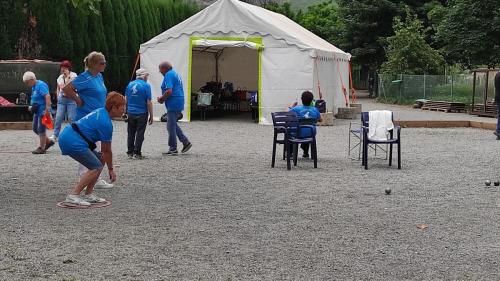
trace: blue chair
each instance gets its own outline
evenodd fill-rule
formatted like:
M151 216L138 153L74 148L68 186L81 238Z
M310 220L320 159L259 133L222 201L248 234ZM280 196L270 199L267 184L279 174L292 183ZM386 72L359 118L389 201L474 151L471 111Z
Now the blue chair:
M292 153L294 166L297 166L298 145L308 143L311 145L311 156L314 161L314 168L317 168L317 150L314 126L306 123L312 122L307 119L305 119L301 122L306 124L301 125L295 112L275 112L270 115L272 115L274 130L273 147L272 162L271 167L274 167L275 163L276 147L277 144L283 144L284 146L283 154L287 161L287 169L291 170ZM310 130L309 137L300 137L303 130ZM283 139L277 138L281 134L283 135Z
M368 170L368 155L369 145L372 144L378 145L383 144L389 144L389 166L392 166L393 146L396 143L398 150L398 169L401 169L401 140L400 142L401 134L401 130L400 126L396 126L391 130L389 132L389 136L387 140L373 140L368 138L369 124L369 112L362 112L361 118L363 134L362 164ZM396 136L394 136L394 131L396 131ZM393 114L392 119L393 121Z

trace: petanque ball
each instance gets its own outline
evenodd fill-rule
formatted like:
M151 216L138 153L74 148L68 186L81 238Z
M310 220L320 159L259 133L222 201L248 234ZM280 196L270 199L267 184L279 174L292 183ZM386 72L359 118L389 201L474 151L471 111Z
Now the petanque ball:
M386 188L385 190L385 194L388 195L392 194L391 193L391 189L390 188Z
M494 186L500 186L500 181L495 181L494 184Z
M491 185L491 181L490 180L486 180L485 183L486 186L490 186Z

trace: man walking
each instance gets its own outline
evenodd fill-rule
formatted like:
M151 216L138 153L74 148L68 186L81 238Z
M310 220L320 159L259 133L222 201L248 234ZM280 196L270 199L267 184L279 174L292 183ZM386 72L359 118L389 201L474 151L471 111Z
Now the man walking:
M136 71L136 80L130 82L125 91L127 103L128 127L128 142L127 140L128 147L127 154L130 159L142 159L146 158L142 154L141 150L144 139L144 135L148 121L148 112L149 114L149 125L153 124L153 112L151 100L152 95L150 86L147 82L149 75L148 71L141 68Z
M161 86L162 96L158 97L157 100L160 104L165 103L167 111L167 125L169 150L163 155L174 156L178 154L176 137L178 137L180 142L182 142L183 146L181 152L184 153L188 151L192 146L187 137L183 133L177 123L178 116L179 116L184 108L184 97L183 84L180 76L173 70L172 65L168 62L162 62L159 66L159 71L165 77Z
M493 133L497 136L497 140L500 140L500 71L498 72L497 72L494 79L495 93L495 102L497 106L497 110L498 114L496 131Z

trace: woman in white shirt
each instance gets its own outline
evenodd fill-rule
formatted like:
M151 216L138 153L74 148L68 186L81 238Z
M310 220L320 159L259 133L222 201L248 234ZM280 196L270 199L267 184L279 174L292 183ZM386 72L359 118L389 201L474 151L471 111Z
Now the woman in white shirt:
M76 102L65 95L62 89L69 83L77 77L77 74L71 71L72 66L70 61L66 60L61 62L60 68L61 74L57 80L57 110L55 124L54 128L54 132L50 139L56 142L61 130L61 126L66 114L68 118L69 122L75 121L77 106Z

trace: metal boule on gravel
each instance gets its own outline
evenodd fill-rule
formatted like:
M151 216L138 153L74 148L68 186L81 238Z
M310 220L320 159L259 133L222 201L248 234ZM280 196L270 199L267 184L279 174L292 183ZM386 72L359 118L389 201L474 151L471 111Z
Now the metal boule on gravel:
M491 181L490 180L486 180L485 183L485 184L488 188L491 184Z
M390 195L392 190L390 188L386 188L385 190L385 194L388 195Z
M495 181L494 184L494 186L500 186L500 181Z

